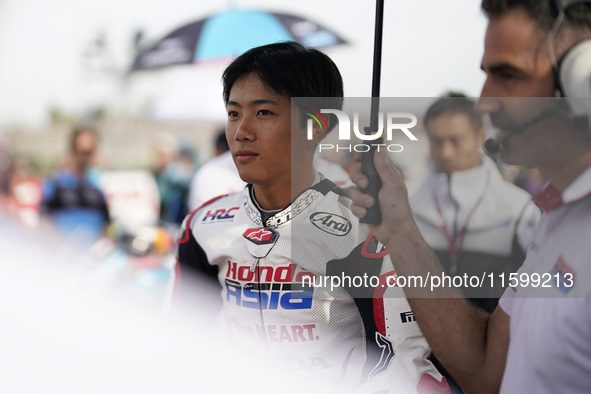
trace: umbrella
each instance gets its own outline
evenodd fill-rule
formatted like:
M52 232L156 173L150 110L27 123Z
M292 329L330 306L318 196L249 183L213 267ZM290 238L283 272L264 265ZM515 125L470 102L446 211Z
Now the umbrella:
M310 20L292 15L251 9L231 8L227 10L189 24L174 31L155 44L139 53L136 57L132 66L132 71L136 70L153 69L173 65L197 63L213 59L230 58L238 56L249 49L258 46L283 41L296 41L304 45L319 48L327 47L345 43L345 41L335 33Z
M370 122L370 126L366 128L366 134L370 134L378 129L380 85L381 68L382 46L383 26L384 0L376 0L376 16L374 36L374 52L372 82L372 94ZM375 144L370 151L363 154L362 161L362 172L368 177L369 185L364 192L373 196L376 202L378 201L378 195L382 185L381 179L374 165ZM365 223L379 225L382 219L381 210L379 204L375 204L374 206L367 210L367 215L359 221ZM377 140L376 144L381 143L382 139L381 137Z

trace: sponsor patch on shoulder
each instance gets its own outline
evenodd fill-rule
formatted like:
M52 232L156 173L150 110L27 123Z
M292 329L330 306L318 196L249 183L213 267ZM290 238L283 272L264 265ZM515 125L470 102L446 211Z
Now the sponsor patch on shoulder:
M314 226L323 231L330 234L337 236L343 236L347 235L350 231L352 226L350 221L346 218L332 213L322 212L314 212L310 217L310 221Z

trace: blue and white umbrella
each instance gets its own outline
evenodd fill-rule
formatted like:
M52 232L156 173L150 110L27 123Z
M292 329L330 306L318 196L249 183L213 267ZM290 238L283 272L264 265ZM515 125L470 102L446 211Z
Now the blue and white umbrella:
M310 47L323 48L345 43L345 41L335 33L310 20L292 15L249 9L232 8L182 27L174 31L155 44L139 53L136 57L132 66L132 71L137 70L154 69L174 65L196 63L217 59L232 58L238 56L251 48L280 41L295 41Z

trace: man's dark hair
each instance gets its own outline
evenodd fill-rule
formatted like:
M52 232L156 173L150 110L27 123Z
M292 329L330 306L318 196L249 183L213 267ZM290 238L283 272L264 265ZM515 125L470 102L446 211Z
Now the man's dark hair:
M425 128L427 128L428 122L441 115L446 113L463 114L467 117L471 124L475 133L482 128L482 120L480 115L475 112L475 102L467 97L462 93L456 92L450 92L445 95L434 102L428 109L424 117L424 122Z
M336 65L327 55L315 49L305 47L295 42L283 42L261 46L251 49L238 57L225 70L222 77L224 104L228 103L230 92L235 82L244 75L255 74L267 88L276 93L289 97L333 97L338 98L336 104L331 102L332 108L340 109L342 105L343 91L343 83L341 75ZM335 122L330 122L333 127Z
M550 32L553 26L559 11L556 5L556 0L482 0L481 7L485 14L490 19L494 19L503 16L509 12L514 10L520 8L527 12L537 23L540 29L545 32ZM564 26L567 26L572 29L585 31L591 33L591 2L579 2L568 7L565 12Z

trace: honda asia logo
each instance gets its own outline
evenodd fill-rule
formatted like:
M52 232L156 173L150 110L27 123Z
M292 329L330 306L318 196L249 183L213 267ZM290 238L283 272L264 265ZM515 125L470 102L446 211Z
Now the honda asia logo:
M203 224L213 223L222 221L225 222L233 222L235 218L236 212L240 207L233 207L226 209L222 208L220 209L208 210L201 221L202 225Z
M241 307L253 309L272 310L282 309L291 310L312 309L313 293L313 287L303 285L304 278L314 277L312 273L294 264L276 267L272 266L258 266L242 265L236 262L228 261L227 271L225 277L226 301Z
M338 145L323 143L319 144L319 151L330 151L367 152L374 147L379 151L384 148L389 152L395 153L403 151L403 146L399 144L379 143L376 142L372 143L385 135L385 142L392 141L393 137L394 131L401 131L412 141L418 140L410 129L417 125L417 117L411 113L399 112L388 112L384 115L381 111L378 115L378 129L371 134L366 134L361 131L359 125L359 112L353 113L353 123L346 113L340 110L332 109L321 109L319 113L315 111L311 114L307 112L305 113L310 117L307 121L307 139L312 141L314 124L323 126L327 122L321 114L334 114L338 120L338 137L339 141L351 141L351 129L355 136L364 142L360 144L336 144Z
M319 229L330 234L338 236L342 236L346 235L350 232L351 228L351 222L347 219L341 216L334 214L323 212L317 212L310 215L310 220L313 225Z

